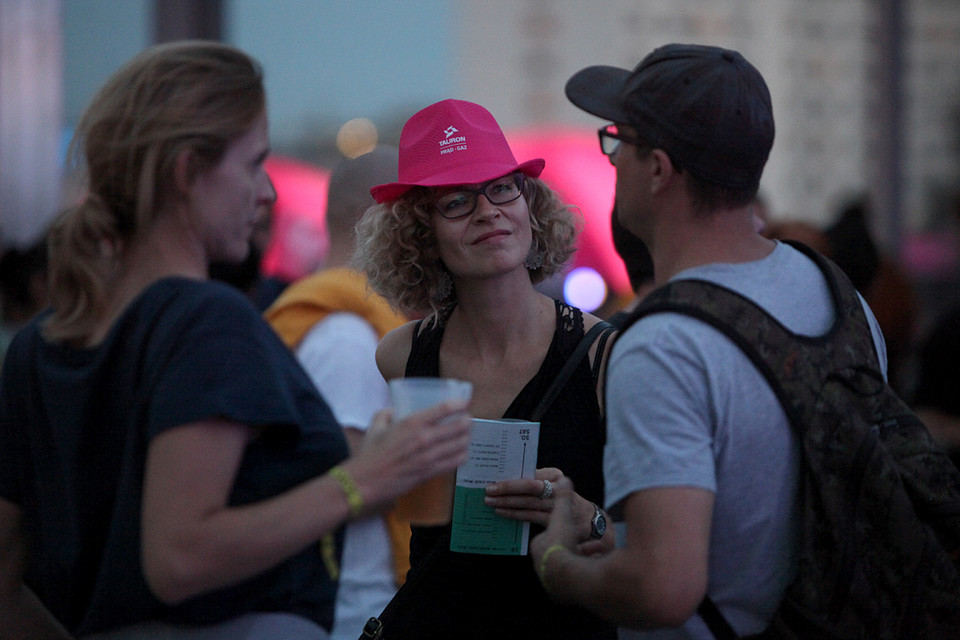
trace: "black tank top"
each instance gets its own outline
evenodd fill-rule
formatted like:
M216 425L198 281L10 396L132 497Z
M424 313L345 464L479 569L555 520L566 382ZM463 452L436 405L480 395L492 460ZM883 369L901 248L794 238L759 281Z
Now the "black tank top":
M541 586L529 557L497 556L449 552L449 526L437 527L413 527L411 542L411 576L435 546L428 568L416 590L416 610L433 612L429 621L419 620L416 625L418 638L488 638L615 639L615 627L574 606L553 604ZM592 366L585 357L542 417L537 467L555 467L571 478L579 494L592 502L603 504L602 458L605 435ZM537 373L521 390L502 417L527 420L584 335L583 316L581 310L556 301L556 327L551 345ZM437 324L419 323L415 330L405 376L439 376L439 350L450 309ZM542 530L541 526L531 526L531 538Z

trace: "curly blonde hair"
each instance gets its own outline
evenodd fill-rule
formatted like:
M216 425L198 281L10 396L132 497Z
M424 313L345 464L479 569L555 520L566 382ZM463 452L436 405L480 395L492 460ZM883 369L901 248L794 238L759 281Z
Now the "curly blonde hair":
M356 225L356 248L351 265L367 275L371 288L386 299L396 309L407 314L425 314L435 322L443 311L456 303L456 290L450 287L450 276L440 259L435 237L430 222L436 197L434 190L426 187L414 187L398 199L369 207ZM576 240L581 227L581 217L541 180L525 176L523 195L528 207L532 234L531 260L528 269L532 283L537 283L560 271L576 250Z
M57 218L48 235L50 263L50 295L53 312L43 329L47 338L56 341L81 340L104 303L116 273L123 244L149 228L171 192L175 159L186 150L193 151L196 161L191 168L194 176L217 165L231 142L244 135L266 107L262 70L258 63L238 49L215 42L186 41L155 46L137 55L107 81L91 102L80 121L70 154L74 155L82 145L86 174L87 198Z

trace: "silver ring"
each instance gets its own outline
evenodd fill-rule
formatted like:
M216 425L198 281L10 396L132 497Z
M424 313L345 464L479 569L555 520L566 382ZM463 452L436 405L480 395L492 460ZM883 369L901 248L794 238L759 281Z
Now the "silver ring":
M550 499L553 495L553 487L552 483L548 480L543 480L544 485L543 489L539 495L539 499Z

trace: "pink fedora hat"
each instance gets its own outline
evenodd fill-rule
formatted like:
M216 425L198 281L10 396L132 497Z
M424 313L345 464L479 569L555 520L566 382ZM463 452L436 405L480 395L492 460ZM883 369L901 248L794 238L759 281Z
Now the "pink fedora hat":
M503 133L493 116L482 106L461 100L447 99L431 105L414 114L403 127L399 147L398 182L374 186L370 193L378 203L394 200L415 186L433 187L480 183L518 170L531 177L538 177L545 166L545 160L537 158L518 164Z

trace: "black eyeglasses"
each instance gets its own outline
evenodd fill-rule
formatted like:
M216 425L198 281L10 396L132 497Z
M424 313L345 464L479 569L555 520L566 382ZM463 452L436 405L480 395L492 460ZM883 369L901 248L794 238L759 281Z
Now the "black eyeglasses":
M650 143L635 137L620 133L616 125L611 124L603 127L598 130L599 139L602 152L609 157L616 152L620 145L621 141L636 145L640 147L648 147Z
M471 214L475 210L480 194L484 195L490 203L499 205L508 203L518 199L523 194L524 175L520 173L515 173L486 182L478 189L469 189L461 187L443 194L436 201L435 206L440 215L448 219L457 219Z

